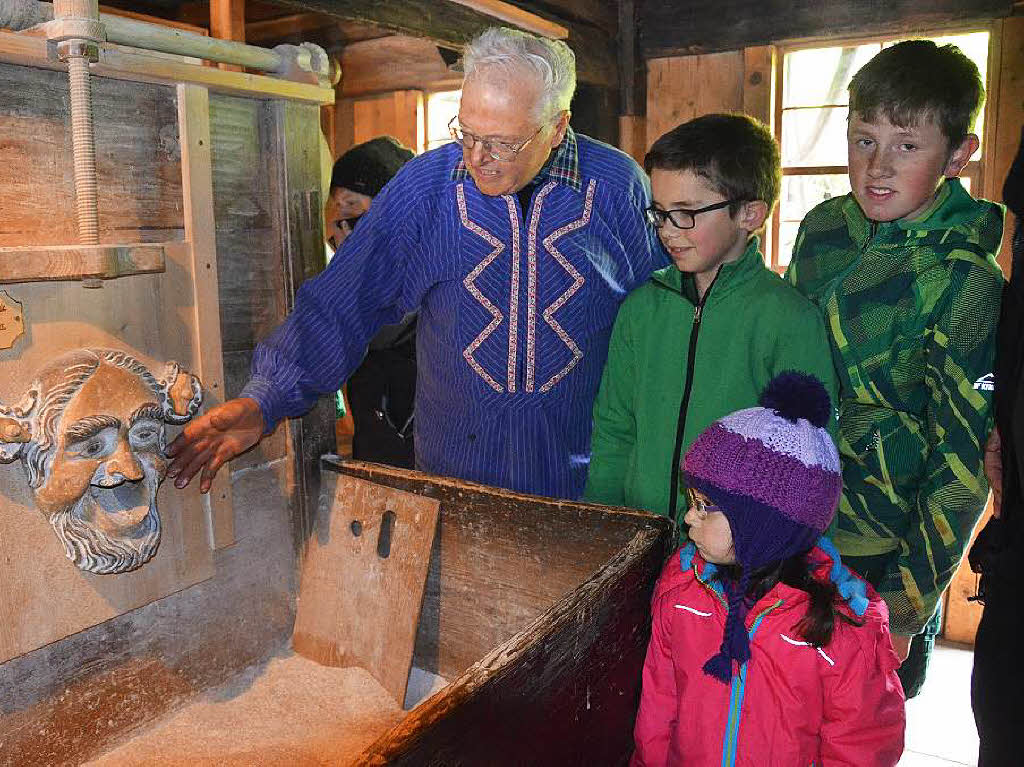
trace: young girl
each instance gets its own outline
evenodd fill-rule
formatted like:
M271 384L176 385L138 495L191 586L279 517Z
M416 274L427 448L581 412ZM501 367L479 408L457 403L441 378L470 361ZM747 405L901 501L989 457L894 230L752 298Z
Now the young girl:
M822 536L834 514L842 487L837 450L824 428L831 406L823 386L811 376L787 372L772 380L756 407L738 411L711 424L690 447L682 464L691 498L686 518L691 541L668 560L653 597L653 627L643 672L643 687L635 731L634 767L661 765L776 765L787 767L810 765L895 766L902 752L905 720L903 693L896 672L898 662L889 637L886 607L875 592L840 563L838 554Z

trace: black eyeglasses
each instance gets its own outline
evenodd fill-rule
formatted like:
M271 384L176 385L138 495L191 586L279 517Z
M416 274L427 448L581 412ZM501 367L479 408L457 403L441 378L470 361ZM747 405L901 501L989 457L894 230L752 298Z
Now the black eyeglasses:
M691 229L695 227L695 219L696 215L724 208L744 201L740 199L730 199L694 210L686 209L679 209L663 210L652 205L644 210L649 224L656 229L660 229L669 220L677 229Z
M457 122L458 118L454 116L448 125L450 134L457 143L467 149L471 149L479 142L487 155L493 160L510 162L544 129L544 123L528 138L521 142L513 143L492 139L483 138L463 129Z

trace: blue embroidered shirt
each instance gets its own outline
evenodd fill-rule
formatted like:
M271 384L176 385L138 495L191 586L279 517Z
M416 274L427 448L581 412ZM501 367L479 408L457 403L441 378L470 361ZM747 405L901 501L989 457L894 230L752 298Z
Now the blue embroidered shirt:
M634 161L618 150L570 131L540 174L528 210L522 211L517 195L483 196L463 168L460 146L449 144L410 160L378 196L324 273L302 285L289 318L255 352L252 379L241 393L258 401L269 431L282 417L299 415L310 408L318 395L335 391L360 362L376 329L418 308L415 441L418 469L552 497L578 498L582 493L589 461L592 407L605 361L611 328L622 299L666 261L642 211L650 202L649 182Z

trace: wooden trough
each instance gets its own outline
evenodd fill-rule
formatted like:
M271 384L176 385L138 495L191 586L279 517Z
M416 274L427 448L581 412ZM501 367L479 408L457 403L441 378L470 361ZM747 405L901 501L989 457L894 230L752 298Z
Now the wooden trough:
M436 499L437 529L404 530L401 499L390 556L400 556L400 546L426 541L430 557L425 590L410 589L423 603L403 669L413 662L405 713L385 688L385 674L376 679L363 668L323 666L286 648L218 689L201 694L162 722L88 763L97 767L136 765L431 765L620 764L628 758L649 624L648 602L669 541L665 519L626 510L542 499L404 470L327 458L321 509L309 546L330 551L364 513L344 502L357 492L398 489L420 501ZM317 593L310 571L312 552L303 576L294 649L324 655L299 632L332 629L318 617L331 610L329 594ZM370 635L368 644L397 650L402 612L382 621L389 604L364 603L358 632L338 624L340 634ZM356 591L365 573L336 571L335 590ZM393 605L403 602L402 584L393 580L384 591Z

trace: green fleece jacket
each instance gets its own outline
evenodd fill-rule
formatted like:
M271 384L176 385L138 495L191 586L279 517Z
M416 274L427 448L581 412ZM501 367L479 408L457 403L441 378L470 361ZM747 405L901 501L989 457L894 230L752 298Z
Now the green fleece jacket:
M839 441L844 489L837 518L830 535L844 557L889 555L884 577L875 585L889 606L892 631L901 634L917 634L928 620L958 564L989 493L983 470L983 446L991 427L992 375L1002 279L995 257L1002 235L1003 211L998 204L973 199L955 178L944 183L932 205L916 220L880 223L867 220L852 194L826 201L811 211L802 222L787 278L824 311L839 382Z
M678 433L680 456L712 421L739 409L755 406L764 387L778 373L792 369L817 376L834 397L835 379L823 319L816 308L765 266L756 238L752 239L741 259L724 265L706 293L699 315L692 277L671 266L654 273L651 280L631 293L620 308L611 337L608 357L595 407L590 470L584 496L590 501L635 507L666 515L669 510ZM681 520L686 511L685 484L679 476L676 518ZM683 408L688 373L692 381L687 402ZM695 348L690 370L690 346Z

